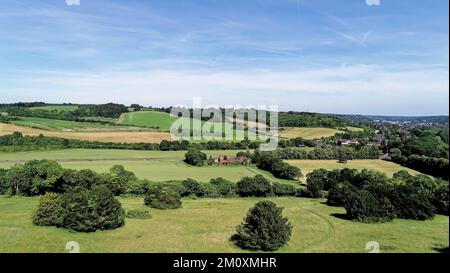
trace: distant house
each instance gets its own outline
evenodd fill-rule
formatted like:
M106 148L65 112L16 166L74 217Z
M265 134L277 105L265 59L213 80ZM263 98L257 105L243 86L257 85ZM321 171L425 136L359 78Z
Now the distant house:
M338 145L342 146L346 146L357 145L359 144L359 141L356 139L349 140L347 139L342 139L338 141Z
M215 163L219 164L220 165L235 165L242 164L240 165L246 164L250 162L250 159L244 156L232 157L224 155L225 156L219 156L219 157L215 159Z

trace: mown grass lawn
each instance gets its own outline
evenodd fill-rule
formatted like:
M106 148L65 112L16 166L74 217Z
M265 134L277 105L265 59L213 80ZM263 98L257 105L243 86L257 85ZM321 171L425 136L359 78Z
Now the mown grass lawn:
M377 171L385 173L387 176L392 177L393 174L401 170L405 170L413 175L420 174L417 171L407 168L395 163L382 160L349 160L346 164L340 163L336 160L284 160L289 164L300 168L305 176L314 170L322 168L329 170L338 169L350 168L351 169L356 169L360 171L363 169L368 169Z
M339 216L346 212L343 208L330 207L323 204L323 200L317 200L301 198L247 198L183 200L183 205L181 209L164 211L146 208L141 197L125 197L119 198L125 210L138 209L148 209L153 217L146 220L128 219L124 227L111 231L98 231L94 233L76 233L52 227L38 227L33 225L31 221L32 214L38 203L38 197L12 197L0 196L0 252L65 252L66 242L75 241L80 244L81 252L217 252L221 253L236 252L244 252L228 240L235 231L235 226L240 223L248 211L257 201L270 200L284 208L284 215L288 217L294 226L290 243L277 252L365 252L366 242L375 241L381 245L381 252L434 252L449 245L449 217L439 215L430 221L395 220L391 223L377 224L364 224L343 219Z

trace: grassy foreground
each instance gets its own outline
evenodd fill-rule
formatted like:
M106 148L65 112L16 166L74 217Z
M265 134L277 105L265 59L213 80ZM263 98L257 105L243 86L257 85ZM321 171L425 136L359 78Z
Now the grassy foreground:
M65 252L65 244L71 240L80 243L81 252L244 252L228 240L235 231L235 226L240 223L250 207L264 199L249 198L184 200L182 209L164 211L151 209L144 206L141 198L119 198L125 210L136 209L148 209L153 217L146 220L128 219L124 227L111 231L99 231L87 234L70 232L66 230L52 227L36 227L31 222L32 213L38 204L38 197L10 197L0 196L0 252ZM339 216L345 212L343 208L329 207L321 203L325 200L318 200L299 198L266 198L285 208L283 214L289 218L294 227L290 243L277 252L366 252L365 247L367 242L376 241L381 245L381 252L434 252L449 245L449 217L439 215L430 221L395 220L391 223L377 224L364 224L343 219Z

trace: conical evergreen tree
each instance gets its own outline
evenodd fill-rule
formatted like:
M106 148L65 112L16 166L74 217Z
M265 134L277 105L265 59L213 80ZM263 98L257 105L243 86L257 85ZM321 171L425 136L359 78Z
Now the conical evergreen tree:
M292 230L292 226L287 217L283 217L282 212L282 208L278 208L275 203L268 201L263 201L257 203L253 208L249 210L248 214L243 223L237 227L237 234L233 238L237 245L245 249L255 250L272 251L281 247L289 241Z

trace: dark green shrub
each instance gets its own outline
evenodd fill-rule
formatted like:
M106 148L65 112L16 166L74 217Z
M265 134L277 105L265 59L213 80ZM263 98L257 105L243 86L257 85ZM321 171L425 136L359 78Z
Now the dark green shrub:
M162 184L160 184L160 185L171 189L179 193L181 197L185 196L187 196L190 194L188 194L186 189L184 185L183 186L183 181L168 181L170 182L166 182Z
M362 222L370 223L383 222L391 221L395 216L395 209L387 198L377 199L373 194L368 191L364 190L357 191L352 191L346 198L344 206L346 210L348 218L354 220Z
M63 205L63 195L54 193L47 193L40 197L39 203L38 207L33 216L33 224L40 226L58 226L58 227L62 226L64 220L65 212Z
M127 212L126 216L127 218L136 219L150 219L151 217L149 211L143 210L131 210Z
M286 184L277 183L273 183L272 187L272 191L274 195L279 196L295 196L297 192L296 188L294 186Z
M287 218L282 216L282 208L278 208L273 202L265 201L257 203L248 213L242 224L238 225L236 230L237 232L232 238L236 243L239 246L245 249L254 250L273 251L283 246L289 241L292 230L292 226Z
M263 197L271 195L272 191L272 188L270 182L262 176L258 175L254 177L245 177L240 180L237 184L237 193L242 197L252 197L250 196L259 197Z
M202 165L207 158L207 155L203 153L199 150L194 148L191 148L185 155L185 162L191 165L198 166Z
M128 194L135 195L143 195L149 192L152 186L151 187L151 182L147 180L136 180L129 182L127 185L126 193Z
M213 185L209 183L205 183L207 184L202 184L204 192L204 197L213 198L220 198L222 196L214 185Z
M317 169L307 175L307 194L312 198L321 198L324 196L323 191L328 182L328 171L324 169Z
M3 169L0 168L0 195L2 195L6 193L8 189L7 182L6 174L7 176L7 170Z
M120 195L125 193L126 192L128 183L132 182L137 180L137 177L133 174L135 173L125 170L123 166L119 165L114 165L114 166L110 168L110 170L109 174L103 176L105 181L103 183L107 184L109 189L116 195Z
M150 207L158 209L173 209L180 208L182 204L181 199L179 193L167 187L158 187L150 193L145 196L144 200L144 204Z
M222 178L215 178L217 179L212 179L210 180L210 184L214 186L216 188L220 195L225 196L229 196L234 194L236 190L236 186L237 187L235 183L229 181Z
M61 179L62 179L62 183L58 191L61 192L68 192L73 190L77 188L87 189L91 189L95 186L101 185L105 183L104 178L93 171L88 169L78 171L74 170L66 169L63 172Z
M193 179L187 179L183 181L182 184L183 185L185 190L182 195L183 197L186 196L194 195L198 197L201 197L205 195L205 189L204 185Z
M63 205L65 212L64 222L63 222L62 226L71 230L83 232L91 232L99 229L104 230L114 229L123 225L124 223L125 214L119 202L114 197L113 193L104 186L97 186L90 190L78 188L63 195Z
M435 214L435 210L433 206L430 201L430 197L426 196L425 192L414 186L415 185L408 184L396 186L392 192L390 200L396 211L397 217L405 219L423 220L427 220L433 218Z
M332 206L344 206L347 196L349 196L352 192L357 191L357 188L347 182L342 182L344 183L338 183L331 189L329 191L327 198L327 205Z
M432 202L435 208L437 213L449 216L449 187L448 182L441 182L436 189L433 194Z

